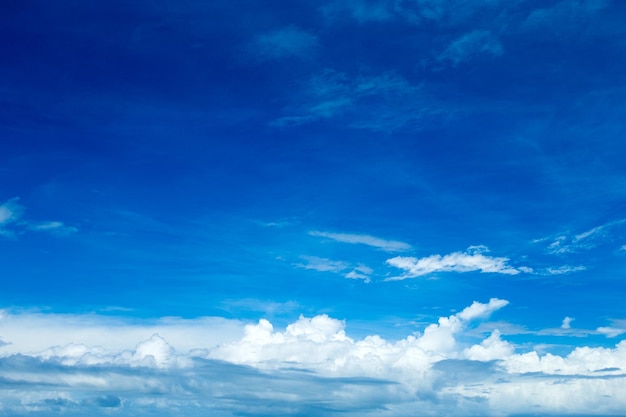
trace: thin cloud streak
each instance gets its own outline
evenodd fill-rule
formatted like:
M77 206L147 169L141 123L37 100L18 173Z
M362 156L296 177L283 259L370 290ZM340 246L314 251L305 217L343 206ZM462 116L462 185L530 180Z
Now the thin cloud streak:
M353 244L361 244L373 247L388 252L400 252L409 250L413 247L405 242L381 239L370 235L360 234L336 233L317 231L310 231L309 235L318 237L322 237L334 240L339 242Z
M347 322L324 315L299 318L281 330L265 319L246 325L238 338L211 344L196 338L194 348L185 351L174 348L175 342L156 333L123 350L110 348L119 341L112 335L101 346L79 343L52 346L37 352L18 350L0 355L0 367L3 371L0 387L1 415L27 416L35 410L68 415L107 415L106 410L119 409L129 415L219 415L291 415L295 412L308 415L355 416L373 413L394 417L410 414L410 410L420 409L427 415L503 415L537 413L619 415L626 405L622 392L626 376L623 369L626 341L618 342L613 349L581 346L562 356L533 350L520 353L516 345L504 339L493 323L487 335L471 336L476 324L510 304L506 299L491 298L487 303L475 302L458 313L441 317L422 331L392 342L374 334L357 340L349 336ZM104 317L67 316L65 321L43 315L4 313L2 320L9 318L23 324L33 320L58 323L51 344L76 333L71 323L93 326ZM41 339L37 327L23 327L21 331ZM173 323L184 327L170 334L177 339L186 328L184 320ZM599 393L603 393L601 406L597 401Z

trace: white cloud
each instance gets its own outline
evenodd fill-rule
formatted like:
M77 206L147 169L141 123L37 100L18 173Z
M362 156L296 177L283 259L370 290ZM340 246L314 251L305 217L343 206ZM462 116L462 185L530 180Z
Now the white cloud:
M492 257L482 254L488 250L483 247L471 247L465 252L456 252L442 256L437 254L418 259L414 257L403 257L399 256L387 260L386 263L397 268L405 270L405 274L397 277L389 278L387 280L400 280L422 276L437 272L466 272L479 271L485 273L496 273L512 275L518 274L522 271L507 264L509 258L499 257Z
M599 327L596 331L606 336L611 338L616 337L625 333L626 333L626 320L611 320L611 326Z
M562 234L555 237L549 237L541 239L537 239L533 242L538 243L548 240L553 240L548 246L548 252L554 254L563 254L593 249L612 239L618 228L626 224L626 219L618 219L599 226L597 226L583 232L573 235Z
M563 0L548 8L539 8L530 13L524 22L523 26L527 29L543 30L546 34L546 29L555 34L566 34L573 30L579 30L581 24L585 24L597 14L609 5L610 0Z
M578 272L586 270L587 268L583 266L572 266L566 265L556 268L547 268L545 272L549 275L559 275L568 274L574 272Z
M63 222L57 221L49 221L37 222L22 218L25 210L24 206L19 203L19 198L15 197L0 205L0 236L14 237L17 235L26 231L47 232L59 235L67 235L78 231L76 227L66 226Z
M445 62L450 62L455 66L462 62L467 61L477 56L484 55L499 56L503 54L503 48L498 38L488 31L481 30L477 30L466 34L455 40L439 55L438 60Z
M326 258L319 257L313 256L301 256L301 259L305 261L305 263L298 263L294 265L301 268L313 270L321 272L332 272L337 273L345 270L350 268L350 264L346 262L342 261L337 261Z
M361 264L362 265L357 265L354 269L345 275L345 278L352 279L358 279L363 280L367 283L371 282L370 276L374 273L373 269Z
M243 332L243 324L239 321L213 317L204 317L193 319L185 319L173 317L167 317L156 320L135 320L130 323L120 318L97 315L47 314L35 312L19 312L7 310L0 310L0 337L9 344L0 347L1 353L34 353L55 345L62 346L70 344L106 346L110 349L124 350L132 348L138 343L154 334L158 334L169 340L177 341L173 346L180 351L186 351L202 345L211 345L237 339Z
M361 244L377 248L387 252L399 252L409 250L411 249L411 245L400 241L388 240L375 237L370 235L360 234L335 233L316 231L312 231L308 233L312 236L323 237L344 243L357 244Z
M570 329L571 327L571 322L575 319L567 316L563 319L563 321L561 327L563 329Z
M489 316L495 311L504 307L510 303L506 300L491 298L488 304L485 304L477 302L473 302L470 306L466 308L458 314L458 317L466 321L470 321L479 318L484 318Z
M596 330L600 333L612 338L623 334L626 333L626 329L622 328L608 327L600 327Z
M367 283L371 282L371 275L374 271L365 265L360 264L356 265L343 261L339 261L313 256L301 256L300 258L306 262L304 263L296 263L294 266L306 269L322 272L329 272L339 274L343 274L345 278L352 279L360 279Z
M200 416L265 415L310 415L349 416L378 415L396 417L415 414L460 416L475 415L622 415L626 405L623 389L625 381L626 341L619 342L612 348L580 346L563 356L531 350L519 352L515 345L503 339L497 328L492 328L489 335L476 340L469 335L473 324L507 305L508 301L494 298L487 303L476 302L456 314L441 318L420 332L392 342L374 334L358 340L347 335L348 323L325 315L300 318L283 329L277 329L265 318L241 328L241 323L215 319L184 320L162 318L151 325L92 315L85 316L3 312L1 328L3 339L30 332L30 346L76 339L74 343L60 344L37 351L25 350L26 344L1 346L0 415L25 416L37 412L45 414L82 415L108 415L117 408L126 415ZM201 330L216 333L213 338L202 339ZM242 333L234 337L229 329L232 324ZM54 327L47 333L41 333L45 326Z
M48 221L46 222L35 222L28 224L27 229L33 231L41 231L50 232L54 234L65 235L78 232L77 227L67 226L62 222L58 221Z
M20 218L23 211L23 207L18 203L19 199L17 198L13 198L0 205L0 226L10 223Z
M14 236L14 230L8 229L7 227L21 218L23 211L23 206L19 204L19 198L16 197L8 200L0 206L0 234L9 237Z

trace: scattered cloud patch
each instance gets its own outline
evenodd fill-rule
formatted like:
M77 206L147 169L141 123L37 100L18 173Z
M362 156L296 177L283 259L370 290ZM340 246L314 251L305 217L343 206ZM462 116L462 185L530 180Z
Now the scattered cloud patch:
M399 256L387 260L386 263L391 266L404 270L405 274L386 280L401 280L423 276L438 272L470 272L479 271L483 273L496 273L510 275L515 275L523 272L519 269L508 265L509 258L499 257L493 257L483 254L489 250L484 247L470 247L466 252L456 252L442 256L437 254L422 258L408 257Z
M616 337L626 333L626 320L612 320L611 326L601 327L597 328L596 331L610 338Z
M566 265L556 268L547 268L546 270L546 274L549 275L559 275L570 274L570 273L583 271L587 269L585 266L573 266Z
M58 235L66 235L74 233L78 231L77 227L67 226L62 222L58 221L48 221L38 222L23 218L25 207L19 203L19 198L15 197L7 201L0 205L0 236L14 237L27 231L42 232L47 232Z
M610 5L610 0L564 0L558 2L551 7L535 9L529 14L523 23L523 27L527 29L540 30L545 30L547 27L552 33L561 34L569 33L573 29L580 28L580 25L590 20L598 13Z
M357 266L351 271L345 274L345 278L352 279L362 280L367 283L372 282L370 277L374 271L369 267L362 265Z
M339 261L331 260L327 258L323 258L314 256L301 256L301 259L305 261L304 263L298 263L294 265L301 268L324 272L333 272L337 273L350 268L350 264L343 261Z
M327 69L310 77L299 90L295 91L292 104L283 110L284 115L274 120L271 125L277 127L289 127L327 120L337 120L352 128L387 132L399 129L423 119L426 115L431 116L442 112L431 98L426 99L420 87L411 84L405 79L394 73L385 73L377 75L350 76L332 69ZM448 106L447 113L451 112Z
M387 240L368 235L358 234L335 233L316 231L312 231L308 233L312 236L328 238L342 243L361 244L373 247L388 252L399 252L409 250L412 248L409 244L399 241Z
M593 249L613 240L618 233L624 230L620 228L626 224L626 219L619 219L590 229L574 235L561 234L555 237L550 237L534 240L534 243L540 243L551 240L551 242L547 247L549 253L556 254L564 254L584 251Z
M342 275L346 278L351 279L360 279L369 284L371 280L372 269L362 264L354 265L348 262L331 260L331 259L312 256L301 256L301 259L305 261L304 263L296 263L294 266L306 269L322 272L329 272Z
M567 316L563 319L563 321L561 327L563 329L570 329L571 327L571 322L575 319Z
M501 43L498 38L488 31L478 30L466 34L455 40L438 56L438 60L442 62L448 62L455 66L479 56L491 56L496 57L502 55L504 51Z
M252 53L263 60L286 58L292 57L299 58L307 58L313 55L318 46L318 38L314 35L295 26L289 26L287 27L266 33L257 37L251 46Z

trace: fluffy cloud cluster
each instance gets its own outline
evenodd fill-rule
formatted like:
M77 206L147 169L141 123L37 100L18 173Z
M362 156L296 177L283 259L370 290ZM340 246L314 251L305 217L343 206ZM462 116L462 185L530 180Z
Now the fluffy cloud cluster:
M36 352L6 353L0 357L0 415L45 415L62 412L66 415L108 415L115 411L125 415L311 415L362 415L407 416L419 409L421 415L505 415L529 413L547 415L623 415L626 404L623 388L626 377L626 341L619 342L614 348L579 347L564 356L526 351L503 339L496 328L482 340L470 341L467 331L475 321L484 319L509 303L495 298L486 303L475 302L456 314L441 318L420 332L392 342L374 334L358 340L347 335L345 322L326 316L302 317L279 331L266 319L243 327L243 336L233 339L231 334L217 344L205 345L191 332L192 343L166 340L162 335L154 334L130 349L116 350L108 347L74 343L52 347ZM205 330L210 334L219 323L204 320ZM0 335L8 344L13 342L3 326ZM176 350L175 344L197 348ZM5 313L1 322L15 319Z

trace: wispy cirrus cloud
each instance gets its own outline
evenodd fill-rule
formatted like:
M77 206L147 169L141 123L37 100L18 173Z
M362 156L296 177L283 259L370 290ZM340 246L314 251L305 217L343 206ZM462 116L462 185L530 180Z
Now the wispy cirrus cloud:
M360 244L373 247L388 252L400 252L409 250L413 247L407 243L399 241L383 239L369 235L363 234L337 233L317 231L310 231L308 235L326 238L334 240L338 242L353 244Z
M27 231L42 232L47 232L58 235L66 235L74 233L79 230L75 227L66 225L62 222L58 221L34 221L24 218L25 207L19 203L19 196L6 201L0 205L0 236L13 237Z
M302 256L300 257L304 262L293 264L297 267L322 272L328 272L342 275L346 278L351 279L357 279L362 280L367 283L371 282L372 269L362 264L354 264L344 261L331 260L331 259L313 256Z
M326 69L309 78L293 95L292 104L283 109L283 115L269 123L273 126L281 128L306 124L326 120L339 120L350 128L390 132L412 124L426 117L443 113L442 109L438 108L433 98L426 99L420 85L413 85L404 78L391 72L379 74L354 76L331 69ZM447 114L452 110L448 105Z
M292 57L299 58L307 58L313 55L318 46L318 38L314 34L292 25L259 35L250 45L250 53L263 60L286 58Z
M503 46L497 37L488 31L482 30L477 30L468 33L452 41L444 51L438 56L438 60L442 62L450 62L454 67L461 63L472 59L478 56L484 55L496 57L502 55L504 52Z
M399 256L387 260L386 263L391 266L404 270L405 274L385 279L388 281L408 279L427 275L438 272L471 272L478 271L484 273L496 273L510 275L515 275L525 271L520 268L516 268L508 265L509 259L504 257L493 257L483 254L489 251L486 247L482 246L469 247L466 252L454 252L443 256L438 254L422 258L408 257Z
M615 235L620 231L623 233L623 226L626 225L626 219L618 219L592 228L576 234L564 233L554 236L550 236L539 239L535 239L533 243L539 243L550 242L547 247L548 252L554 254L560 254L573 253L593 249L614 239Z

